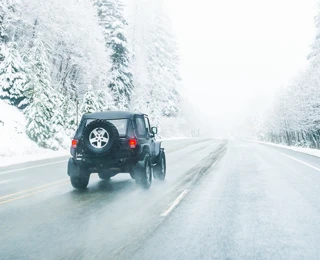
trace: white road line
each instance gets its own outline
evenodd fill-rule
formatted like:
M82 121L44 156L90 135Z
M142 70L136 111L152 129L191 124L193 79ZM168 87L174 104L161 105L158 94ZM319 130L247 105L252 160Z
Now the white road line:
M292 157L283 153L280 153L283 155L291 159L301 163L302 164L303 164L311 168L320 172L320 168L318 168L305 162L295 158L296 157Z
M0 175L6 174L14 172L23 171L29 169L30 169L46 166L56 164L64 162L66 162L69 160L62 160L64 161L60 161L44 164L38 165L22 168L8 171L2 172L0 172Z
M187 194L188 194L189 190L184 190L170 205L167 209L166 211L161 214L162 217L166 217L182 200Z

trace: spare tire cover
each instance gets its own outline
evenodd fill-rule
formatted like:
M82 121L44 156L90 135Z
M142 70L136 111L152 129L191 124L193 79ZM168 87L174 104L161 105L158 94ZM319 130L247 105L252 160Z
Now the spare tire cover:
M88 124L83 131L82 140L85 150L89 153L93 155L99 156L108 154L116 148L117 148L119 141L119 134L117 128L110 122L106 120L100 120L98 119Z

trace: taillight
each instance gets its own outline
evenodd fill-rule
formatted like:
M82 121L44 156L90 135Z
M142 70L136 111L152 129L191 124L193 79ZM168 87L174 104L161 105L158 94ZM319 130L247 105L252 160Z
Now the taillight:
M76 149L78 144L78 140L74 139L72 141L72 145L71 145L73 149Z
M129 147L132 149L136 148L137 142L137 140L135 139L130 139L129 142Z

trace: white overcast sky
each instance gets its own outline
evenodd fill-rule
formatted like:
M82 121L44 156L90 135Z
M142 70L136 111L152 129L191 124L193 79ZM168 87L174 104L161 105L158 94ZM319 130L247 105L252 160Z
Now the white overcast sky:
M309 52L314 36L314 17L316 13L316 0L231 0L227 1L219 0L165 0L173 20L173 24L178 40L181 55L183 83L189 100L205 115L211 118L214 125L220 125L224 131L239 124L252 112L265 110L277 89L287 85L307 64L306 57Z

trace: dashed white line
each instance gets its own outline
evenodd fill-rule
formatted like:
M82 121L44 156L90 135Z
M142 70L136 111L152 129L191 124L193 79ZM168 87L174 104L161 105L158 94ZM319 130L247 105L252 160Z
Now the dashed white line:
M35 168L51 165L60 163L69 161L67 160L62 160L64 161L60 161L44 164L38 165L22 168L6 171L4 172L0 172L0 175L6 174L14 172L22 171Z
M177 208L177 206L187 194L188 194L189 190L184 190L170 205L161 215L163 217L165 217L170 214L170 211L171 213L176 206Z
M309 167L320 172L320 169L316 167L305 162L295 158L295 157L290 156L283 153L280 153L283 155L291 159L296 161Z

